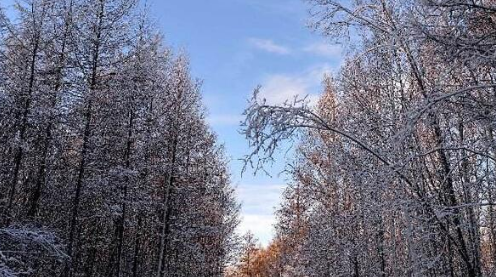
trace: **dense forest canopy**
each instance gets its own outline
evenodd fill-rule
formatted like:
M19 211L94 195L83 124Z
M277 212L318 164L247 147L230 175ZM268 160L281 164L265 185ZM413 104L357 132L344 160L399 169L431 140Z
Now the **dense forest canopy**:
M216 142L216 138L207 125L201 99L201 82L191 77L187 57L165 46L160 32L150 22L137 0L25 0L15 6L17 18L8 18L3 9L0 19L0 276L220 276L231 258L238 211L223 149Z
M245 112L241 131L253 149L246 157L246 165L263 172L278 150L292 144L295 155L287 161L290 180L277 213L276 235L268 247L262 247L251 232L240 238L235 234L239 210L230 181L227 158L206 121L201 96L201 82L191 77L187 56L164 45L162 36L136 0L26 0L17 5L17 18L11 19L0 9L0 276L222 276L231 277L422 276L479 277L496 275L496 0L307 0L312 28L331 42L349 46L344 62L337 74L322 76L322 92L316 106L303 95L276 106L263 98L264 87L256 88Z

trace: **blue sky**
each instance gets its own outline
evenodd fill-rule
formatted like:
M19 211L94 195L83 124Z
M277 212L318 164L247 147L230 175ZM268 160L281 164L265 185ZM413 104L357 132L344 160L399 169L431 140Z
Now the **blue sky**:
M320 91L320 83L325 72L334 72L341 62L341 47L327 43L320 35L314 33L307 27L308 15L308 5L301 0L181 0L160 1L156 0L150 2L153 15L164 32L167 43L177 48L183 48L189 54L193 75L204 80L203 94L205 103L209 112L209 122L218 136L220 142L225 144L231 163L234 184L238 186L238 196L243 205L240 232L251 230L265 246L273 236L274 209L279 203L281 193L286 183L285 176L277 176L284 166L284 155L280 155L277 162L269 171L274 178L260 174L254 177L251 171L241 175L242 163L238 160L249 151L247 142L238 132L241 115L254 88L259 84L263 86L262 96L272 103L280 103L296 94L304 95L309 94L314 98Z
M273 177L260 174L255 176L249 171L241 175L242 162L238 160L249 152L248 144L239 133L239 123L242 119L241 115L252 92L259 84L263 86L262 95L271 103L279 103L296 95L310 95L315 100L320 90L320 84L324 73L333 72L338 68L341 62L341 47L327 43L323 38L306 27L308 19L308 5L302 0L147 0L152 16L165 35L166 43L179 50L184 50L190 58L193 75L204 80L203 93L204 102L209 112L208 119L220 142L225 144L228 156L231 160L232 183L237 186L238 197L242 204L242 222L240 226L240 232L252 231L265 246L273 235L274 212L286 183L285 177L277 175L284 168L284 155L279 155L276 163L268 170ZM14 0L0 0L3 6L11 4Z

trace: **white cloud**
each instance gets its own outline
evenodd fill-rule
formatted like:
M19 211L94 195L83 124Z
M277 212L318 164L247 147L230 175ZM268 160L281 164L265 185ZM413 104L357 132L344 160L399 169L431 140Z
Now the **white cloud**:
M340 58L342 55L343 50L341 46L341 45L332 44L324 43L315 43L305 47L303 50L304 51L311 54L331 58Z
M321 83L325 74L329 74L334 71L333 68L326 64L317 66L298 74L278 74L269 76L262 84L262 88L259 95L260 99L266 99L267 103L273 105L281 104L288 100L292 100L296 97L300 98L307 97L307 99L310 103L312 105L316 104L320 93L322 89Z
M255 235L255 236L263 246L267 246L274 237L275 233L274 227L276 220L273 215L262 215L244 214L241 219L242 219L240 224L238 227L238 233L242 235L249 231Z
M264 82L262 90L259 96L266 99L269 104L279 104L284 103L285 100L291 99L295 96L304 96L308 94L308 85L304 79L296 77L285 75L272 75Z
M242 202L242 211L241 222L238 228L238 233L243 234L250 230L258 239L266 247L274 236L274 227L276 220L274 213L275 209L280 206L282 192L286 185L255 185L251 184L249 185L240 185L237 191L238 197Z
M243 210L248 213L255 213L260 214L271 215L275 208L279 205L280 201L281 194L285 186L286 185L241 185L238 190L239 199L243 199Z
M291 53L291 51L288 47L278 44L272 40L267 39L251 38L253 39L249 39L250 44L251 44L258 49L261 50L271 53L282 55L286 55Z

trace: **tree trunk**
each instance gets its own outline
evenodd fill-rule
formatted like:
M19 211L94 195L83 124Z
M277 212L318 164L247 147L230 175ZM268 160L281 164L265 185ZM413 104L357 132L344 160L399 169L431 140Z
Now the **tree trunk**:
M62 39L62 45L58 63L56 67L56 79L50 107L51 111L48 124L45 130L44 141L41 164L37 175L35 189L31 198L28 214L28 217L34 218L38 212L39 206L39 201L42 191L42 187L46 179L49 148L50 148L52 140L52 130L55 119L53 112L56 108L58 95L62 86L63 80L62 67L63 69L66 57L66 52L67 38L69 34L70 27L72 20L72 10L73 2L71 0L68 7L67 16L65 19L64 32Z
M30 68L30 72L27 91L25 95L24 104L22 113L21 117L21 121L19 133L19 139L17 149L13 152L15 153L14 160L14 167L8 201L7 207L5 211L6 219L6 225L10 224L12 217L11 211L15 196L16 188L18 182L21 165L24 153L23 145L24 143L27 130L28 120L28 116L31 108L32 96L33 91L36 77L35 74L37 58L39 49L41 33L37 33L35 36L33 48L31 55ZM40 30L42 27L42 20L40 23ZM44 16L44 7L43 9L42 19ZM32 5L32 12L34 12L34 8Z
M164 261L166 250L167 239L169 231L170 209L172 190L174 183L175 165L178 139L175 136L173 143L172 149L171 168L168 177L167 184L164 197L164 210L163 215L162 228L160 240L160 244L158 265L156 277L162 277L162 273Z
M70 227L68 243L68 256L73 259L69 265L71 267L71 264L77 263L77 260L73 256L74 237L77 226L77 221L84 177L86 166L89 140L91 136L92 107L93 95L97 85L97 77L99 65L99 55L101 39L101 35L104 13L104 1L100 0L100 10L98 16L98 27L96 31L96 36L92 60L91 77L89 93L84 116L85 124L83 136L83 142L81 152L81 159L78 167L75 193L72 206L72 214L70 223ZM71 276L71 268L65 268L65 277Z
M138 223L136 232L136 236L135 243L133 259L132 276L134 277L138 277L139 262L139 258L141 239L141 232L142 218L140 215L138 218Z
M124 238L124 234L125 224L127 213L127 206L128 188L129 178L126 172L126 177L124 182L124 186L122 208L122 215L118 229L118 241L117 266L117 277L121 277L121 265L120 267L122 257L122 253ZM134 118L134 111L129 112L128 132L126 148L125 157L125 169L129 170L131 166L131 162L130 160L133 142L132 143L132 138Z

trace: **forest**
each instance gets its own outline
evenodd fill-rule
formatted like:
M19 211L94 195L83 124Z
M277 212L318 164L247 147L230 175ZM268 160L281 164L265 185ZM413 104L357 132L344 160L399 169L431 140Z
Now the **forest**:
M26 0L17 5L16 20L0 8L0 277L33 276L78 276L235 277L413 276L488 277L496 275L496 0L307 0L309 27L329 42L347 45L344 61L336 74L322 76L321 94L315 105L305 94L275 105L263 97L264 86L256 87L244 113L240 131L252 149L244 157L245 166L263 174L275 161L278 151L287 151L286 172L289 180L276 213L275 236L267 247L262 247L253 234L239 235L240 210L225 150L207 122L202 95L202 82L192 76L187 55L164 44L163 36L137 0Z
M305 98L290 99L283 105L271 105L258 96L261 88L257 89L246 111L243 132L252 145L253 152L246 157L254 166L261 169L273 159L275 151L289 141L295 146L295 154L288 168L292 181L285 190L283 204L278 210L277 235L268 248L260 248L249 236L244 241L242 262L230 276L496 276L496 187L495 183L496 71L496 0L428 0L416 1L382 0L350 1L311 0L311 27L332 41L352 41L354 45L337 75L324 78L322 94L317 105L312 107Z
M182 53L175 53L163 43L162 37L135 0L29 0L16 5L18 20L10 21L5 14L1 14L0 79L0 276L220 276L231 254L234 230L238 221L238 206L231 185L224 152L206 123L201 98L201 82L191 77L187 57Z

